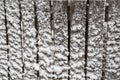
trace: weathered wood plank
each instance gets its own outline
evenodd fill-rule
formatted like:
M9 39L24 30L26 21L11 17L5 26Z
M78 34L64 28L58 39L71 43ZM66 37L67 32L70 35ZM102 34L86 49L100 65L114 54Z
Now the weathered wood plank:
M21 10L22 14L22 25L23 29L22 27L23 31L23 53L24 51L23 55L24 69L23 80L37 80L36 70L35 72L34 68L36 68L36 51L37 53L36 44L36 34L34 18L35 14L34 16L34 1L32 0L22 0L21 2L21 6L22 10L21 8L22 12Z
M40 74L39 76L40 80L53 80L52 77L53 76L52 73L53 69L52 71L52 66L53 62L52 64L53 60L52 62L53 57L52 54L53 56L53 51L52 36L51 24L50 15L51 17L50 11L51 13L50 4L50 0L37 0L36 2L37 6L37 10L38 26L38 40L39 38L38 43L38 47L39 47L38 49L39 57L38 61L39 65L39 74Z
M86 2L84 1L76 1L75 4L75 11L73 15L73 18L71 20L71 51L70 55L71 59L70 57L71 61L70 59L71 71L71 75L70 73L71 77L71 80L84 80L84 76L85 76L84 72L84 68L85 60L84 62L85 58L84 60L85 56L84 58L85 53L84 52L85 48L84 43L85 45L85 22L86 16L85 18L86 8Z
M7 19L8 35L8 44L9 52L8 54L9 58L8 56L9 60L9 65L7 65L11 68L9 68L10 72L10 80L14 80L18 79L21 80L22 78L22 72L21 74L22 70L22 66L21 55L21 48L20 33L21 35L20 30L20 25L19 21L20 23L19 16L19 5L18 1L14 1L14 2L10 0L6 0L6 13Z
M108 10L109 8L108 13L109 17L108 18L107 27L108 25L107 32L107 37L108 35L107 44L107 58L106 73L106 79L109 80L109 79L114 80L119 80L120 78L120 1L118 0L107 0L108 4Z
M102 76L102 71L103 63L102 64L103 57L102 59L103 55L103 50L104 52L103 47L103 37L104 25L103 27L104 19L104 15L105 17L104 12L105 12L104 9L104 1L90 1L90 3L89 8L90 6L89 15L89 34L88 38L89 36L88 43L88 69L87 67L88 75L87 73L88 79L93 80L100 80Z
M54 60L53 58L54 62L54 68L53 66L54 74L53 72L54 76L54 80L67 80L68 76L68 67L69 69L68 64L68 29L67 22L68 24L67 19L67 11L64 11L63 7L63 3L59 1L54 1L54 12L53 10L54 14L54 18L53 16L54 24L53 28L54 32L54 37L53 35L54 43L53 41L54 45L54 51L53 56L54 54Z
M4 0L1 0L0 3L0 79L3 80L7 80L8 78L8 73L7 68L8 70L7 62L8 64L7 59L8 61L7 56L7 50L6 37L6 32L5 19L5 13L4 6L5 8L4 4Z

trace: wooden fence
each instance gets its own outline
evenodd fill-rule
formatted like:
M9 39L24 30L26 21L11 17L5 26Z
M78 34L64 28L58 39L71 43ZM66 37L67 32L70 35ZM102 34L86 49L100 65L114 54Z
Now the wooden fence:
M53 3L49 0L0 0L0 80L120 80L120 0L73 0L69 4L67 1L63 1L53 0Z

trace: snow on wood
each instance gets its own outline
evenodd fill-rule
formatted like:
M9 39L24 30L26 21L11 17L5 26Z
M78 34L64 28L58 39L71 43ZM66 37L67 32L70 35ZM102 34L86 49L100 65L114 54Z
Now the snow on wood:
M54 46L55 46L54 50L55 50L53 54L54 54L54 67L53 71L54 69L54 73L55 77L54 80L61 79L67 80L68 76L68 69L65 68L65 66L68 66L68 60L67 56L68 58L68 52L67 54L68 50L68 33L67 18L67 11L65 11L63 10L63 6L62 2L56 1L54 3L54 27L53 25L54 29L53 27L54 31L54 36L55 34L54 39ZM66 75L61 75L64 74ZM58 68L60 69L57 69Z
M95 1L95 3L93 2L90 3L90 9L89 11L93 13L91 14L89 14L89 32L88 47L88 79L92 80L96 79L100 79L102 75L102 69L101 71L102 65L103 63L101 62L102 58L102 53L103 55L102 51L103 51L102 43L103 43L102 39L103 31L106 30L103 26L102 24L104 23L104 25L108 24L105 22L104 21L104 8L103 4L104 6L104 1Z
M5 17L4 4L3 0L1 0L0 3L1 7L0 5L0 79L3 80L7 80L7 76L8 78L7 73L8 75L7 70L8 66L7 65L8 61L7 63L7 51L6 38L6 34L5 21Z
M21 47L20 34L19 15L19 7L18 3L19 5L18 1L11 2L13 1L10 0L6 0L6 8L7 20L8 34L8 40L9 48L8 46L9 52L9 61L10 73L10 77L13 79L17 79L21 80L22 78L21 71L22 73L22 69L21 54Z
M34 4L33 0L22 0L21 3L22 12L21 10L22 14L22 18L23 34L23 47L24 63L24 71L25 75L23 75L23 79L26 80L36 80L37 78L36 72L33 67L35 66L32 64L36 63L36 58L35 60L36 56L36 51L37 53L36 46L36 31L34 25Z
M73 15L73 18L71 18L71 45L70 43L71 47L70 45L71 50L70 55L71 55L70 57L72 58L70 58L71 74L70 73L71 80L80 80L78 79L84 80L84 62L85 64L84 59L84 50L85 46L84 48L85 40L84 34L85 32L85 7L86 3L83 1L77 1L79 2L75 2L75 11Z
M119 51L120 47L120 28L118 27L119 25L117 24L120 24L120 13L119 15L120 11L119 13L120 9L120 1L116 0L107 1L109 2L109 15L108 28L107 35L108 33L107 48L107 61L106 74L106 78L109 80L109 79L114 80L119 80L120 78L120 57L119 59L120 55L120 49Z
M40 68L39 73L39 78L42 80L53 80L52 78L53 74L52 76L53 68L52 70L53 59L52 61L53 57L52 54L53 56L54 47L52 41L52 36L51 21L50 19L51 15L50 0L37 0L36 3L37 7L37 11L38 25L38 41L39 39L38 43L38 47L39 53L38 51L39 55L39 70Z
M111 0L97 1L87 0L83 1L71 0L31 0L0 0L0 80L88 80L120 80L120 4L120 0Z

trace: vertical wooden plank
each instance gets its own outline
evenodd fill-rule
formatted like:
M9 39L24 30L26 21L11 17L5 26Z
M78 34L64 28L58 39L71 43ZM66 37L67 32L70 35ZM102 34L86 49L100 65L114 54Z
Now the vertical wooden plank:
M10 0L6 0L6 13L7 19L8 35L8 41L9 39L8 44L9 52L8 56L9 60L9 65L7 65L11 68L9 68L10 72L10 80L19 80L17 79L21 80L22 78L22 72L21 74L22 69L21 54L21 47L20 34L20 30L19 15L19 7L18 3L19 5L18 1L14 1L14 2Z
M36 33L34 21L34 1L32 0L23 0L21 1L22 15L22 19L23 35L23 49L24 55L23 53L24 61L24 71L25 69L23 76L23 80L37 80L37 75L35 73L37 72L33 69L36 68L37 64L36 66L36 51L37 53L36 44Z
M39 41L38 34L39 33L38 30L39 29L38 25L38 21L37 8L36 1L34 0L34 26L36 30L36 36L35 34L36 44L35 45L37 50L36 53L36 63L35 68L36 66L35 70L36 69L37 80L41 79L39 77L39 72L40 74L39 69L39 52L38 54L39 50L38 41Z
M6 32L5 19L5 15L4 6L5 8L4 4L4 0L1 0L0 3L0 79L3 80L7 80L8 78L7 73L8 75L7 70L8 66L7 65L8 61L7 63L7 51L6 38Z
M85 45L84 47L85 41L85 36L84 38L85 32L85 22L86 16L85 18L86 8L86 1L76 1L75 3L76 7L75 5L75 11L73 15L73 17L71 21L71 54L70 52L71 56L70 64L71 66L71 80L84 80L84 75L85 77L84 72L84 66L85 62L84 59L85 61L84 57L85 59L84 55Z
M88 47L88 70L87 68L88 74L87 73L88 79L93 80L100 80L102 76L102 67L103 69L102 65L105 61L102 63L103 49L103 35L104 25L103 27L104 18L105 14L104 16L104 1L90 1L90 5L89 16L89 32Z
M38 36L39 42L38 40L38 45L39 49L38 47L39 59L39 70L40 76L39 74L40 80L53 80L52 77L53 76L52 73L53 70L52 69L53 59L52 61L53 57L53 51L52 36L51 23L50 16L51 18L50 14L51 16L50 12L52 11L50 8L50 0L37 0L36 5L37 3L37 10L38 26Z
M67 79L68 77L68 68L69 70L68 63L68 57L67 59L68 53L68 33L67 18L67 13L68 12L64 11L63 7L63 3L59 1L54 1L54 28L53 26L54 34L54 48L55 46L54 50L55 48L54 55L54 70L53 68L54 72L54 79L52 80L69 80Z
M108 20L109 20L107 24L108 28L107 33L108 38L107 41L107 59L106 74L106 79L109 80L109 79L114 80L119 80L120 78L120 3L119 5L120 1L118 0L109 0L107 1L109 9L108 12L109 10L108 16L109 14Z
M105 7L103 8L105 8L104 13L104 17L103 30L103 36L102 34L103 38L103 46L102 59L102 70L101 74L102 72L101 80L105 80L107 77L106 78L106 73L107 59L108 59L107 54L108 56L107 52L107 48L108 46L107 47L108 34L107 36L108 32L108 25L107 25L109 17L109 7L108 3L104 2L105 3Z
M21 4L21 0L18 0L19 10L19 20L20 32L20 40L21 52L21 59L22 69L21 73L22 71L21 75L22 73L22 80L23 78L24 74L23 76L24 72L24 59L23 55L24 57L23 53L24 55L23 48L23 32L22 19L22 11Z

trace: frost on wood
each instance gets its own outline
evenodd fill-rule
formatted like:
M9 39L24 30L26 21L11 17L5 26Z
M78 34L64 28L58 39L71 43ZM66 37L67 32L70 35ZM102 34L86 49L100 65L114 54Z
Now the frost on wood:
M6 8L7 22L8 31L9 47L8 46L9 50L9 61L10 67L9 65L10 69L10 75L12 79L17 79L21 80L22 78L22 74L21 76L22 72L21 74L22 70L21 55L21 47L20 43L21 45L20 36L20 32L19 17L19 7L18 3L19 5L18 1L11 2L13 1L10 0L6 0Z
M49 3L50 5L50 0L37 0L36 3L37 7L37 11L38 25L38 36L39 42L38 40L39 53L38 51L39 55L39 64L40 68L39 66L40 73L39 71L40 75L39 76L41 80L52 80L52 78L53 74L52 76L53 69L51 68L53 63L53 55L52 57L54 50L54 48L52 42L52 33L50 23L51 25L50 20L50 7Z
M68 46L68 36L67 38L68 33L67 18L67 12L65 12L63 11L63 7L61 6L63 6L62 2L60 2L56 1L55 3L54 1L54 36L55 34L54 41L54 48L55 46L54 50L55 50L53 54L54 54L54 66L55 66L53 70L54 70L55 80L60 79L62 79L67 80L68 76L68 70L66 68L68 65L68 58L67 60L68 52L68 48L67 50ZM57 68L59 69L56 69Z
M36 37L36 31L34 25L34 4L33 0L22 0L21 3L22 12L21 10L22 14L22 19L23 33L23 50L24 54L23 52L24 58L24 65L25 63L24 69L26 70L23 72L27 74L23 75L24 80L34 80L38 79L35 77L37 77L35 73L36 73L33 68L33 63L37 62L36 61L36 50L37 52L36 48L35 43L36 45L36 40L35 35Z
M111 79L112 80L119 80L120 78L120 25L119 27L120 21L120 4L119 4L120 2L116 0L112 0L108 3L112 3L114 4L110 4L109 13L110 18L109 16L108 29L108 31L107 35L108 33L107 48L107 65L106 70L107 68L106 72L106 76L107 80Z
M102 63L103 45L102 46L103 42L102 37L104 29L103 24L102 26L104 19L104 2L100 1L96 1L95 3L93 2L90 3L90 9L89 11L93 14L89 14L90 18L89 16L89 32L88 47L88 70L87 68L88 74L87 73L88 79L92 80L96 79L95 80L97 79L100 80L101 78L102 72L101 74L102 70L101 71L102 67L102 64L104 63Z
M0 80L85 80L85 68L87 65L86 74L86 79L91 80L120 80L120 9L119 0L109 0L106 5L105 1L90 1L90 4L86 5L86 1L76 1L70 0L73 2L69 4L70 12L68 9L67 1L64 3L60 1L54 1L50 4L50 0L0 0ZM88 45L85 33L86 34L88 33L84 31L86 31L87 21L89 25L88 36L87 35L88 40ZM85 56L85 49L89 48L88 49L87 62ZM89 10L85 8L88 6ZM106 15L108 16L106 21ZM71 13L68 17L69 12ZM69 20L70 15L70 22ZM107 7L107 9L104 8ZM7 74L10 73L10 75Z
M70 57L71 61L70 59L71 75L70 73L71 80L80 80L78 79L84 80L84 50L85 46L84 48L85 40L84 34L85 32L85 2L79 1L81 2L76 2L75 5L76 5L75 7L75 11L73 15L73 18L71 20L71 51L70 55L71 59Z
M4 11L5 13L4 9L4 5L3 0L1 0L0 3L0 79L3 80L7 80L7 67L8 69L7 64L7 52L6 39L6 31L5 28L6 30L5 25L5 17L4 13L5 15Z

